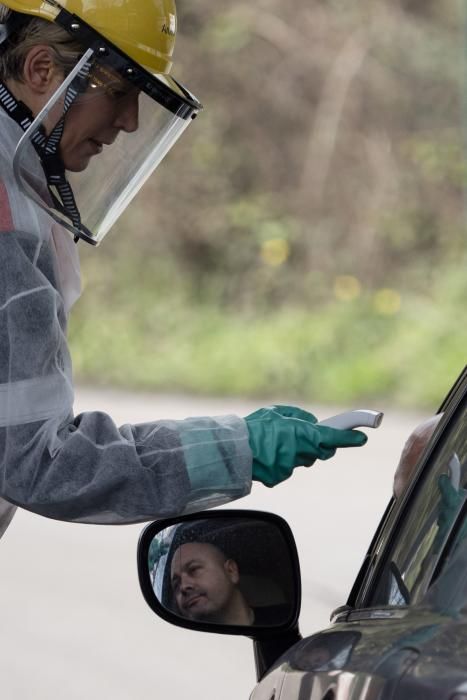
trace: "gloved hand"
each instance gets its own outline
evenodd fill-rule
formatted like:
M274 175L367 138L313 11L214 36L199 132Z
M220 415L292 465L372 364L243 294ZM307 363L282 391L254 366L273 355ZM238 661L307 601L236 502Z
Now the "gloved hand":
M299 408L287 406L274 406L260 409L245 418L249 433L249 443L253 453L253 479L271 487L276 485L290 476L294 468L301 465L309 466L317 459L326 460L333 456L338 447L360 446L366 443L368 437L358 430L339 430L325 426L316 425L317 419L310 413Z

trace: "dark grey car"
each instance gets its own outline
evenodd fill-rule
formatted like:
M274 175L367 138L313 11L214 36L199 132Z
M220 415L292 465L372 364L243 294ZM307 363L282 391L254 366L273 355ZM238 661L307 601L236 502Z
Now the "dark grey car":
M391 500L345 605L333 612L329 628L302 640L298 628L300 582L295 545L287 524L277 516L249 511L214 511L148 525L140 540L139 551L140 581L146 600L157 613L173 623L204 631L252 636L259 681L252 693L251 700L385 700L467 700L467 367L440 408L442 417L417 466L413 479L402 498ZM184 618L170 599L171 546L194 540L213 543L239 563L239 586L251 609L258 613L249 626L224 624L220 616ZM166 545L159 572L159 589L153 583L154 561L148 562L150 548L160 535L165 532ZM249 559L243 555L248 548Z

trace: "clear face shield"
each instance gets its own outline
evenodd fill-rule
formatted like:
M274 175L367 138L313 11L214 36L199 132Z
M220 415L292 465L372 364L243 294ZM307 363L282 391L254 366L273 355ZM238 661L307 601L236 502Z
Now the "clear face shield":
M88 49L23 135L15 151L13 166L15 175L23 191L75 236L97 245L196 115L202 105L170 76L154 76L117 51L102 45ZM48 190L37 187L28 175L28 162L31 156L31 142L39 154L48 180Z

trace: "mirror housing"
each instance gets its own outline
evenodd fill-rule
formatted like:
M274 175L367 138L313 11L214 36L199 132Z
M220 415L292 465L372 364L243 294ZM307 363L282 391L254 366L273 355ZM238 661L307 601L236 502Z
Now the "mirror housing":
M279 641L280 636L299 640L297 621L300 609L301 593L299 563L294 538L287 522L275 514L259 511L237 510L214 510L153 522L142 531L138 546L138 575L143 596L150 607L158 616L173 624L198 631L242 635L266 642L262 656L266 657L261 665L269 665L282 651ZM228 605L224 604L222 614L213 608L216 594L210 581L206 582L207 569L206 558L214 555L218 558L222 555L216 566L223 566L222 573L235 597L237 612L240 597L245 603L251 617L247 619L243 614L245 607L242 602L240 617L233 617L226 612ZM203 579L196 580L196 568L204 568Z

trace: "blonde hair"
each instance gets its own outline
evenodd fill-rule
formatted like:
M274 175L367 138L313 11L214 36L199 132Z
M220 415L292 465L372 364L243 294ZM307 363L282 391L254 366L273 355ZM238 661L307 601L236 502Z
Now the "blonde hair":
M84 51L83 47L63 29L52 22L35 17L31 17L11 38L7 39L5 47L0 47L0 80L4 81L10 79L22 82L25 59L30 49L37 45L42 44L49 46L53 52L56 66L66 75L74 66ZM0 3L0 23L6 23L12 12L9 8Z

